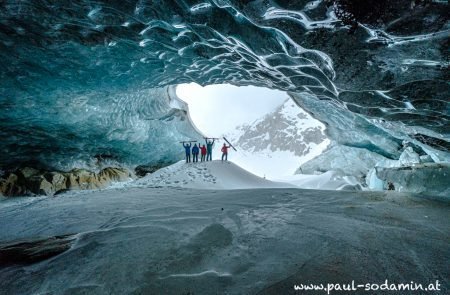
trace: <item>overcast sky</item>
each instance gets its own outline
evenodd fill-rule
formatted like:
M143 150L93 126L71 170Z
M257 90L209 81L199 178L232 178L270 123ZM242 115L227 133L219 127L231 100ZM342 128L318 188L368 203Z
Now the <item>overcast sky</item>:
M178 85L176 92L179 98L188 103L191 117L194 123L206 136L213 137L219 137L232 130L237 126L246 123L250 123L270 112L283 103L288 97L285 92L252 86L237 87L228 84L210 85L203 87L195 83Z

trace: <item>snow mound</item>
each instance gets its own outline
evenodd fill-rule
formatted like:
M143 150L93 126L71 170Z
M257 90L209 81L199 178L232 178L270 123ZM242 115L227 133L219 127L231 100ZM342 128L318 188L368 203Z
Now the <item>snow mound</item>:
M207 189L239 189L262 188L291 188L296 186L286 183L274 182L257 176L243 169L237 165L231 162L223 162L219 160L195 163L186 163L182 161L170 166L163 168L136 181L130 184L130 186L147 187L177 187Z

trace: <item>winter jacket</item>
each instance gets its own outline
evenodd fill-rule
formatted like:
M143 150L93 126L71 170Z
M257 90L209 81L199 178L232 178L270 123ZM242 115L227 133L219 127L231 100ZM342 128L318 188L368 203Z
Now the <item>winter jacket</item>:
M230 146L223 146L221 150L223 152L221 153L227 154L228 152L228 148L230 148Z
M212 152L212 148L214 144L214 139L210 144L207 140L206 143L207 150L210 154Z
M191 150L191 144L183 144L183 146L185 149L186 154L190 154Z

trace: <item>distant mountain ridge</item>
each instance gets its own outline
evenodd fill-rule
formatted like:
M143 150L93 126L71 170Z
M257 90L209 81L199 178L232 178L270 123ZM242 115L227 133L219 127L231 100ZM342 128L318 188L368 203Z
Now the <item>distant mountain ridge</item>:
M236 130L225 135L241 152L232 155L233 161L255 173L259 172L255 170L267 170L258 174L272 175L275 177L279 174L292 175L301 164L313 158L319 154L325 149L329 142L324 132L326 127L321 123L313 118L290 99L286 99L283 103L272 112L257 120L249 124L245 124L237 127ZM264 163L255 163L259 161Z
M324 133L325 128L321 123L314 120L310 115L300 108L299 108L292 100L288 99L285 102L269 114L249 124L242 125L237 127L236 131L227 135L229 139L236 143L240 148L250 152L256 152L269 151L273 152L280 151L289 151L293 153L297 156L303 156L311 151L311 143L317 145L328 139Z

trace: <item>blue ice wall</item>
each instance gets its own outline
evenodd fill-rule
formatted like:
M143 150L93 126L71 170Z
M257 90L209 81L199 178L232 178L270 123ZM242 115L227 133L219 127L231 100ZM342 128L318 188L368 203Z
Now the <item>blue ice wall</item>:
M186 104L177 99L174 88L164 88L116 91L105 89L101 92L73 93L68 92L54 93L35 99L31 97L20 99L20 105L11 105L1 111L2 128L0 133L2 137L2 152L0 159L3 164L13 167L17 162L38 167L66 170L76 167L87 167L95 170L98 160L133 165L140 163L170 163L183 157L180 140L201 138L199 133L191 126Z
M203 85L218 83L261 86L289 91L295 100L328 125L330 137L342 143L366 148L394 158L398 156L399 143L406 139L421 147L437 160L449 160L450 143L449 62L449 5L441 1L372 0L364 1L341 0L311 1L261 0L249 1L225 0L87 1L4 0L0 2L0 133L1 138L0 167L30 162L62 168L91 160L98 154L110 155L121 161L132 164L177 160L178 140L198 135L190 124L184 107L171 105L167 86L193 81Z

